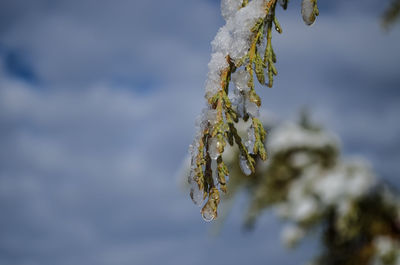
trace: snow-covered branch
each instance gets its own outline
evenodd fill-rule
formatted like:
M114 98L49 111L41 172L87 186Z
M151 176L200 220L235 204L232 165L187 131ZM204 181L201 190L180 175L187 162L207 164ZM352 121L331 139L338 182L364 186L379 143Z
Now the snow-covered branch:
M262 102L255 90L254 75L261 85L273 86L273 75L277 75L276 62L276 55L272 47L272 32L274 28L279 34L283 31L274 13L278 2L286 10L288 0L222 0L221 4L222 14L227 23L219 31L212 43L213 51L209 65L208 77L205 85L207 104L197 122L198 131L190 148L191 158L191 172L188 180L191 185L191 197L196 204L203 207L201 211L204 219L210 221L217 217L217 210L220 199L220 191L226 192L226 180L229 175L228 169L221 156L227 144L232 145L236 144L240 151L240 164L244 174L249 175L255 172L255 162L257 158L266 160L267 156L266 150L264 145L266 133L262 124L259 119L259 108ZM318 14L316 0L303 0L302 9L303 18L307 25L311 25ZM240 135L237 130L236 125L239 120L251 120L246 136ZM231 79L235 85L234 89L228 90ZM268 78L267 84L265 78L266 74Z

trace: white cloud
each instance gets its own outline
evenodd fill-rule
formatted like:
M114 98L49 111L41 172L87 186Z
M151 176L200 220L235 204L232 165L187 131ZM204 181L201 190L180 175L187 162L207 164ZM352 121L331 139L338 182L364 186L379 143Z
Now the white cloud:
M155 79L168 79L172 76L176 79L182 79L193 78L197 73L193 68L200 69L193 61L204 60L203 65L208 61L208 54L203 50L197 50L195 40L201 40L201 43L208 43L216 29L219 17L218 12L211 3L200 1L174 1L167 4L163 1L142 1L138 2L126 1L115 2L86 0L77 2L69 1L63 1L51 7L44 1L27 13L25 8L17 9L16 15L19 19L10 24L8 29L2 35L3 44L28 52L30 61L40 79L52 87L57 87L61 85L86 85L103 80L108 81L114 78L137 79L149 75Z

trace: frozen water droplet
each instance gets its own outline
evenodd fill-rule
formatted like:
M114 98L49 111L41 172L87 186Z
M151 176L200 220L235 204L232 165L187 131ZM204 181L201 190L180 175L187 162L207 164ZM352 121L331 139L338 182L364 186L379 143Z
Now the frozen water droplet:
M220 155L219 150L219 146L221 143L215 138L211 138L209 142L209 154L211 158L211 159L216 160Z
M244 116L243 97L238 89L235 89L234 92L234 94L232 98L232 104L236 112L238 113L239 117L243 117Z
M203 192L199 190L198 184L196 182L192 181L191 185L190 196L195 205L199 206L200 207L203 202Z
M305 24L310 26L315 22L316 16L314 11L315 5L316 4L314 0L302 0L302 7L301 11L303 20L305 23Z
M201 212L202 214L203 219L207 222L209 222L215 219L216 217L216 213L212 208L208 202L203 208Z
M252 172L249 166L248 165L247 160L242 156L240 156L240 167L242 171L245 175L249 176Z
M213 126L217 123L217 112L218 114L217 110L211 109L206 113L206 117L209 123Z
M216 160L212 160L211 163L212 176L214 184L216 187L219 183L218 178L218 171L217 169L218 165Z
M198 152L198 144L195 140L191 146L190 144L189 151L191 159L191 170L193 170L197 167L196 163Z
M195 174L194 173L194 169L191 169L189 175L187 179L188 183L188 184L192 184L194 182L194 178Z
M206 82L205 86L206 94L206 98L210 98L216 94L214 93L217 93L219 88L219 84L218 80L214 80L216 79L212 77L214 76L209 74L209 76Z
M247 148L249 153L253 154L254 152L254 145L256 140L255 137L254 130L253 126L251 126L247 129L248 141L246 142L246 146Z
M253 117L259 117L259 110L258 106L254 103L248 100L246 100L246 109L249 115Z
M287 9L288 0L280 0L278 1L281 6L285 9Z
M243 69L241 69L237 71L232 75L232 80L239 91L248 91L249 89L248 84L250 77L248 73L248 72Z
M196 118L195 125L198 129L199 128L202 126L203 120L201 116L199 116Z

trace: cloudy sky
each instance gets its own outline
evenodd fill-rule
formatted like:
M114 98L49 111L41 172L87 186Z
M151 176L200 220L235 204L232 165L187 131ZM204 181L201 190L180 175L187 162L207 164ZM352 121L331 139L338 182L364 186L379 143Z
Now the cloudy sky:
M176 177L194 133L194 121L204 104L203 89L211 50L210 43L222 23L218 0L116 0L78 0L1 0L0 8L0 264L18 265L187 264L285 264L290 265L305 261L316 251L316 242L311 239L298 250L289 252L279 243L279 221L267 213L252 233L241 231L242 213L246 203L240 198L218 237L210 235L211 226L203 222L198 211L180 187ZM259 87L264 108L283 119L295 118L299 108L306 105L310 107L316 120L340 136L345 156L360 155L370 160L378 175L400 187L399 169L400 157L400 24L385 32L380 26L380 15L389 2L380 0L319 0L321 14L314 26L306 28L299 13L300 0L292 0L288 11L278 13L285 34L273 36L273 44L278 57L278 76L272 89Z

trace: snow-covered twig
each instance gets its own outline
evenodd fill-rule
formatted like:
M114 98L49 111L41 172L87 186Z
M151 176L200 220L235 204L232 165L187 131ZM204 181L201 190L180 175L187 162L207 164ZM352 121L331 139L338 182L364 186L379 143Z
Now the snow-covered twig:
M209 71L206 83L206 93L207 105L197 123L198 129L194 142L190 147L191 158L191 169L189 180L191 187L191 197L196 204L203 207L201 211L204 219L209 222L217 217L217 210L220 199L220 191L226 192L226 179L229 174L228 169L221 156L224 151L226 144L232 145L236 143L240 151L240 163L244 173L249 175L255 172L255 162L257 157L264 160L268 157L264 146L266 133L259 119L259 109L262 101L255 91L254 74L261 85L266 85L265 75L269 76L267 86L272 87L274 75L278 75L275 67L276 57L271 41L273 28L281 34L282 29L275 15L275 9L278 2L285 8L288 2L284 0L222 0L221 4L222 14L227 22L219 31L212 43L213 51L209 65ZM303 0L302 10L303 18L308 25L312 24L318 14L316 6L316 0ZM236 128L236 124L240 119L251 121L247 139L239 134ZM236 87L233 91L229 91L229 86L231 79Z

